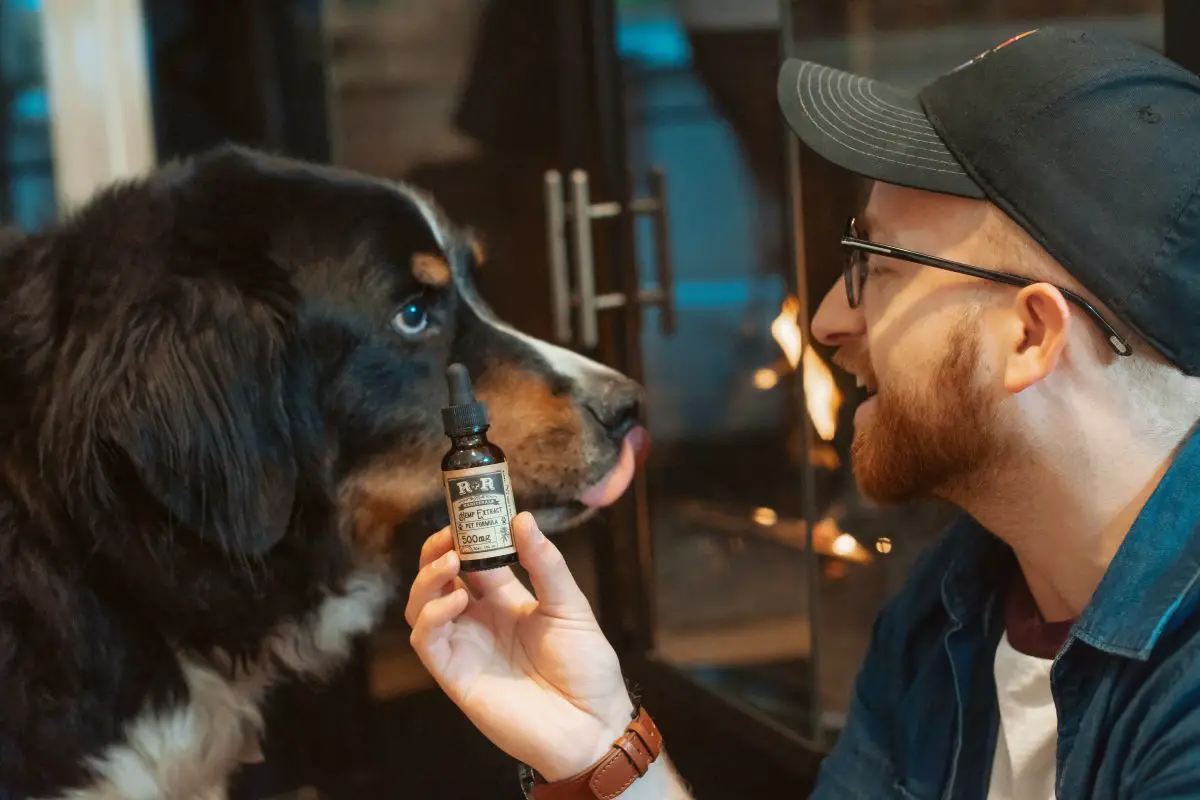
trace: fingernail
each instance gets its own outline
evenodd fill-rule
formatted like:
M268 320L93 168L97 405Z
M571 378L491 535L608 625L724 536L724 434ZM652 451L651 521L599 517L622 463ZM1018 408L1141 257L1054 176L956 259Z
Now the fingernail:
M445 567L449 568L453 568L458 557L456 551L451 550L442 557L442 560Z
M530 519L531 538L534 543L538 544L544 541L545 537L531 514L529 519Z

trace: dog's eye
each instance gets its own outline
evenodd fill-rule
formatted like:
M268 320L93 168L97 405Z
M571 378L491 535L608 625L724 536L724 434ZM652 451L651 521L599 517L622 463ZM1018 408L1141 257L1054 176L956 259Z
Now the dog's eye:
M392 327L398 332L404 335L413 336L423 332L429 325L429 313L426 299L420 294L405 301L392 319Z

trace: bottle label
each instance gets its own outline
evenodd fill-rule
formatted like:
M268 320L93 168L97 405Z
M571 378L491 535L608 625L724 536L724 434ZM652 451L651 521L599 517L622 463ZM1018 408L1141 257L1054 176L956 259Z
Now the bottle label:
M443 472L444 483L455 547L461 560L465 561L496 557L516 552L512 538L511 521L516 514L506 462L484 466Z

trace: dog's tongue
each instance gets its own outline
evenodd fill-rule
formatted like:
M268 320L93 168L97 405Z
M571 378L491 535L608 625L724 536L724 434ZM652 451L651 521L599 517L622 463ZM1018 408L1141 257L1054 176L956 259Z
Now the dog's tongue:
M636 427L627 435L623 441L618 463L596 484L587 489L580 498L580 502L589 507L606 507L616 502L627 489L631 483L637 467L644 462L648 454L650 442L650 437L646 428Z

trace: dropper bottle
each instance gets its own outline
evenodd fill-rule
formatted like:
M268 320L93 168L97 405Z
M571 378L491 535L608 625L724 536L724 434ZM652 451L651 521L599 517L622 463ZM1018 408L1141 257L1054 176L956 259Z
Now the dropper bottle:
M450 399L448 406L442 410L444 429L453 444L442 460L441 467L454 544L464 572L482 571L517 563L518 558L512 535L512 520L516 513L506 459L502 450L486 438L489 422L486 406L476 400L468 371L461 363L449 365L446 374Z

